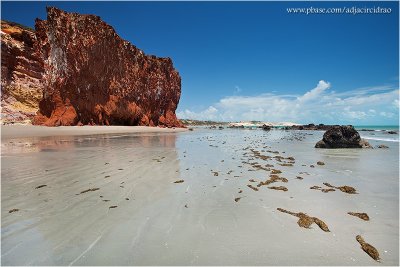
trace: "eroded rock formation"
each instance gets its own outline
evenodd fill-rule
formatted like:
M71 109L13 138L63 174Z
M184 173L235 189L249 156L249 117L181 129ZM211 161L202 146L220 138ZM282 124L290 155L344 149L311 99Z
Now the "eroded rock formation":
M34 44L37 39L33 30L18 24L10 22L1 21L1 108L2 106L1 119L5 123L29 121L36 113L38 109L38 104L42 96L42 87L41 79L43 72L43 61L37 55L34 50Z
M43 80L44 86L44 93L39 105L39 111L34 120L34 124L51 126L92 124L101 125L140 125L178 127L183 126L176 117L175 112L181 95L181 79L178 72L174 68L171 59L145 55L143 51L119 37L113 28L101 20L99 16L68 13L50 6L47 10L47 20L36 20L36 48L45 62L45 68Z

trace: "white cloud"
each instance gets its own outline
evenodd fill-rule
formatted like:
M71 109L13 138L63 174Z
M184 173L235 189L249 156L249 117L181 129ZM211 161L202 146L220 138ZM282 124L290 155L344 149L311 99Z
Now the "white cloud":
M390 112L386 112L382 111L381 113L380 111L380 115L384 117L391 118L394 116L394 113Z
M317 86L317 87L306 93L302 96L301 96L297 99L302 102L309 101L317 98L321 96L324 92L326 90L330 88L330 83L320 80Z
M318 82L317 86L301 95L293 95L275 94L267 93L256 96L228 96L221 99L216 103L204 110L199 112L195 112L188 110L177 113L179 118L185 118L207 120L237 121L242 120L279 121L291 121L301 123L350 123L354 124L361 123L372 123L381 124L382 119L389 119L393 120L398 117L399 105L399 89L390 86L386 86L362 88L339 93L329 90L331 86L329 82L322 80Z
M193 112L187 109L181 112L177 112L177 116L180 118L190 119L205 120L217 120L218 118L218 109L212 106L210 106L206 109L198 113Z
M393 103L392 103L395 108L399 109L400 107L399 99L397 99L393 100Z
M353 111L347 110L349 111L346 111L342 113L343 117L350 119L356 119L360 120L365 118L368 115L365 112L361 111Z

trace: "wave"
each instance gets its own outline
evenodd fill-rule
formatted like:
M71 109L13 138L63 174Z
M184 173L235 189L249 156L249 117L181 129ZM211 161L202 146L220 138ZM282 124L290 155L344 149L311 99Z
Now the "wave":
M362 136L362 138L369 140L383 141L390 142L399 142L399 139L387 138L370 137L366 137Z

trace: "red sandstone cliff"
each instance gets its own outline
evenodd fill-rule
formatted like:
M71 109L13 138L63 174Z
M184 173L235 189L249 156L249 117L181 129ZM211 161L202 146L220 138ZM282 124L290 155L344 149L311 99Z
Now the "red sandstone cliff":
M34 50L34 45L36 38L34 31L21 25L11 22L1 21L1 113L1 120L6 123L11 122L17 122L28 121L35 115L38 110L38 104L42 96L42 87L41 79L43 72L43 61L36 54Z
M181 95L181 79L178 72L174 69L171 59L145 55L142 51L118 36L112 27L101 20L98 16L67 13L55 8L47 8L47 20L36 20L36 33L37 41L35 45L45 63L43 80L44 88L43 98L40 102L38 115L34 118L34 124L51 126L91 124L104 125L141 125L177 127L183 126L176 117L175 112Z

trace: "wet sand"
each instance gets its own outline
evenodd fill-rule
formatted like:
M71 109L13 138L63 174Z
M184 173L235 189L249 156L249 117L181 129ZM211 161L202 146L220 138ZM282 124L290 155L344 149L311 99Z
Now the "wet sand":
M399 265L399 219L398 142L370 141L372 145L385 144L389 149L345 149L333 150L315 149L314 144L321 139L323 132L274 131L228 129L214 130L196 128L194 132L166 133L114 134L78 136L33 137L2 140L2 265L9 265ZM356 239L359 234L379 251L381 264L364 252ZM302 222L302 228L298 222L301 212L325 222L330 232L322 231L316 223ZM345 185L355 188L357 194L350 194L335 188ZM315 186L328 189L324 182L334 186L335 191L324 192L309 188ZM356 212L369 214L368 222L347 213ZM295 213L298 217L280 212L278 208ZM280 186L287 187L287 191L268 189ZM256 186L270 179L275 181L267 185ZM279 177L284 179L271 179L271 172Z
M1 128L1 138L5 139L27 137L59 136L73 136L84 135L107 134L121 134L144 133L163 133L178 132L187 131L187 128L162 128L158 127L138 126L71 126L49 127L42 126L24 125L2 125Z

